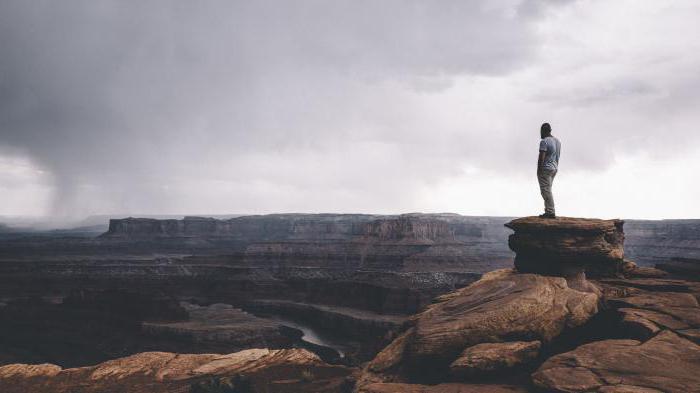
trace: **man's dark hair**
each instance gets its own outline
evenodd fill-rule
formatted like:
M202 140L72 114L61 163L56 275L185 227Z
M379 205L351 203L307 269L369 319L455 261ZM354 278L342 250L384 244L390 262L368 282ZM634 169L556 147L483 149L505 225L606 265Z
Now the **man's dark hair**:
M550 135L551 133L551 127L549 123L543 123L541 126L541 132L545 135Z

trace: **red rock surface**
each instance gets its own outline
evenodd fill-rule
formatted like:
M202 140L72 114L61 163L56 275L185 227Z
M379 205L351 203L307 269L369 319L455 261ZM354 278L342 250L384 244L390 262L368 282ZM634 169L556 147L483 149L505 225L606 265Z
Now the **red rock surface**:
M540 387L553 392L587 392L600 391L604 387L611 389L621 385L626 389L639 388L656 389L663 392L691 393L700 391L700 347L670 331L666 330L644 343L634 340L604 340L581 346L573 351L558 355L548 359L532 377L535 384Z
M511 270L501 270L488 273L479 281L461 290L440 298L440 302L413 317L413 326L380 353L368 366L360 382L361 386L374 382L416 382L423 378L446 378L451 363L455 361L466 348L479 344L505 342L520 340L549 342L567 329L582 325L597 312L598 295L569 289L564 278L515 273Z
M541 341L532 341L528 342L520 341L515 342L495 343L484 343L469 347L463 351L459 358L450 365L450 372L456 378L468 378L476 376L481 376L490 373L502 373L507 372L516 367L523 366L533 362L538 357L541 346Z
M611 336L617 335L629 338L595 341L549 359L532 375L535 384L549 391L560 392L599 392L603 393L650 392L700 392L700 333L700 307L698 303L700 292L700 282L685 279L652 269L639 269L630 273L628 278L597 280L596 284L603 288L605 307L620 317L615 331L606 332Z
M511 365L533 361L537 371L531 376L534 387L522 381L517 385L526 392L535 389L557 392L645 393L654 392L700 392L700 347L694 343L700 338L700 283L653 268L640 268L630 261L625 261L622 251L622 223L617 221L571 219L547 220L528 218L511 223L516 232L511 239L513 249L529 258L526 262L548 276L503 270L490 273L470 286L439 298L423 312L412 317L412 325L369 363L358 382L361 392L406 392L477 391L473 384L489 375L497 375L489 386L494 391L503 388L497 380L518 377ZM600 278L586 283L597 289L589 293L585 286L572 289L565 279L551 276L571 271L550 269L560 265L594 270ZM544 361L532 353L519 360L516 349L508 350L515 340L541 340ZM446 373L441 371L446 361L452 362L453 368L466 367L470 372ZM604 312L593 317L598 311L598 299ZM431 386L423 385L425 379L429 374Z
M564 279L530 274L518 274L509 270L502 270L487 274L479 281L460 291L453 297L445 302L434 305L415 317L416 322L412 339L409 343L411 357L416 360L448 356L456 350L460 352L468 346L486 342L499 342L525 339L549 341L560 334L566 327L573 327L581 325L597 312L598 296L569 289Z
M8 393L189 393L192 385L213 378L223 378L243 375L250 381L253 391L276 392L343 392L348 390L346 379L353 371L345 367L325 364L314 354L301 349L281 350L251 349L227 355L206 354L184 355L161 352L147 352L102 363L96 366L67 369L52 365L29 365L17 364L0 367L0 392Z

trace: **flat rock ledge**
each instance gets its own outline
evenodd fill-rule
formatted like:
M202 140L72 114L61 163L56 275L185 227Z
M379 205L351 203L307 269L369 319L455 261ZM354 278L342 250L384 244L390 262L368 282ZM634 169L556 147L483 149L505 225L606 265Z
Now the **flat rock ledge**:
M571 287L586 291L597 291L586 280L586 272L593 276L617 276L625 271L623 220L607 220L561 217L554 219L545 219L537 217L526 217L511 221L505 225L515 232L509 237L509 246L516 254L514 263L517 270L522 273L532 273L565 277Z

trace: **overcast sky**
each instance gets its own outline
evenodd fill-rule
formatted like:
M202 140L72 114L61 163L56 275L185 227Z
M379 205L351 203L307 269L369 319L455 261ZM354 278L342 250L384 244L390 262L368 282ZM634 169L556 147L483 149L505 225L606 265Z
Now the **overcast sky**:
M512 0L433 1L363 0L192 1L0 0L0 214L78 218L93 214L209 214L291 212L453 212L472 215L539 215L542 205L535 175L540 123L549 121L563 146L559 172L554 187L559 215L640 218L700 218L700 2L689 0L544 1Z

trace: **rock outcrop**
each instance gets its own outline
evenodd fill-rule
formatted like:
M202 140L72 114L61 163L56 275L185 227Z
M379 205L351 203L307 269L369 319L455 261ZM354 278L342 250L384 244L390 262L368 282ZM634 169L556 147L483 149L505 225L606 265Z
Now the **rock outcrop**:
M636 340L645 341L664 331L671 331L678 335L696 343L700 345L700 281L683 279L679 276L667 275L664 271L654 277L644 269L640 269L643 273L640 277L633 271L629 277L622 279L601 279L596 282L602 287L605 294L604 299L607 308L614 311L618 317L622 336Z
M479 343L524 340L550 341L557 336L566 328L580 326L596 313L598 296L569 289L564 279L530 274L518 274L507 269L486 274L482 279L440 303L432 306L415 317L414 333L408 347L411 358L416 361L439 359L445 356L450 357L454 352Z
M332 366L324 363L312 353L302 349L284 350L252 349L226 355L208 354L188 355L160 352L147 352L102 363L96 366L66 369L53 365L32 365L16 364L0 367L0 390L4 393L123 393L180 393L229 391L234 392L283 392L294 393L313 392L346 393L352 390L351 369L341 366Z
M486 343L511 343L517 341L531 341L550 342L566 329L582 325L597 312L598 296L593 293L582 292L569 288L564 278L527 274L519 274L511 270L501 270L486 274L481 280L461 290L445 296L425 311L413 317L411 327L378 355L367 367L363 382L434 382L448 379L451 364L458 360L463 352L471 347ZM499 367L508 368L510 363L503 361ZM494 368L500 365L494 362Z
M537 217L527 217L511 221L505 225L514 231L508 242L511 249L516 253L515 266L519 272L566 276L581 270L600 274L609 275L618 273L624 261L624 243L623 220L602 220L559 217L555 219L544 219Z
M699 392L700 348L696 343L700 337L700 284L657 269L642 267L624 259L622 222L565 218L553 220L526 217L507 224L516 232L510 237L510 246L516 253L516 270L502 270L489 273L472 285L436 299L436 303L410 319L405 331L380 353L364 369L358 383L360 392L431 392L446 391L463 392L478 391L475 384L488 380L495 391L512 388L527 391L578 392ZM585 271L591 272L594 279L587 281ZM519 381L511 385L498 385L512 380Z
M636 268L629 270L624 278L600 278L593 281L603 291L603 301L608 321L597 340L580 346L572 350L549 358L532 376L535 385L547 391L562 392L700 392L700 318L700 282L652 268Z
M524 366L532 363L537 359L541 345L541 341L533 341L527 342L519 341L517 342L493 343L487 343L479 344L469 347L462 352L457 360L450 365L450 371L453 377L457 379L464 379L472 377L478 377L485 374L496 372L505 372L511 369Z

